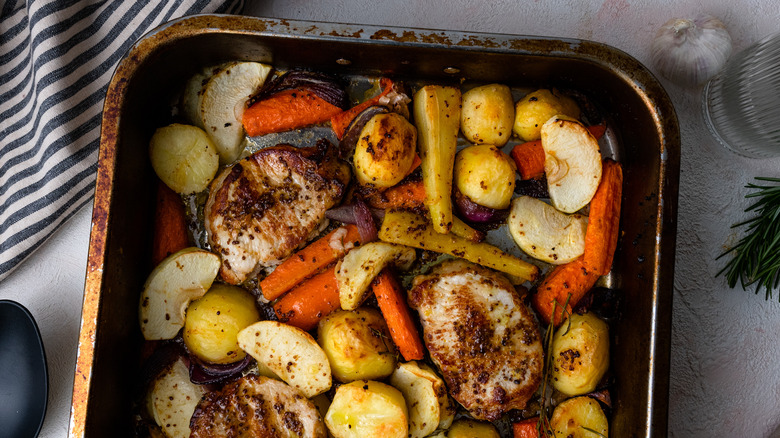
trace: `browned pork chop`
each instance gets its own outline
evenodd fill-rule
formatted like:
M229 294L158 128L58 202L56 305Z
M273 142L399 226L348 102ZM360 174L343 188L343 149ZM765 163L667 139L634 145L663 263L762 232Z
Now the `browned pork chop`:
M431 274L416 277L409 293L409 304L418 311L423 329L424 340L432 359L441 371L452 396L477 419L496 420L511 409L523 409L540 384L543 366L543 350L540 334L534 318L511 283L503 276L480 266L461 260L445 261L434 268Z
M190 422L191 438L220 438L224 437L281 438L294 437L323 438L327 437L326 428L314 404L286 383L260 376L250 374L224 386L221 390L207 393L197 406Z
M262 268L277 265L294 251L298 246L314 237L325 224L323 213L339 201L349 180L349 167L344 163L337 160L335 148L324 139L315 147L301 149L286 145L263 149L223 170L212 183L205 209L205 226L212 250L221 256L222 262L220 273L225 282L239 284L256 275Z

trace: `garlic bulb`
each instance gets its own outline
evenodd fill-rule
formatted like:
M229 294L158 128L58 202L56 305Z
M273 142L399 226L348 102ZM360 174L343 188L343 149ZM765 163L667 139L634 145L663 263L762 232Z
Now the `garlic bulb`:
M652 61L657 70L665 77L675 83L686 86L695 86L705 82L717 73L725 64L732 50L731 38L724 25L720 20L709 15L700 15L694 19L672 19L666 22L658 31L652 45Z

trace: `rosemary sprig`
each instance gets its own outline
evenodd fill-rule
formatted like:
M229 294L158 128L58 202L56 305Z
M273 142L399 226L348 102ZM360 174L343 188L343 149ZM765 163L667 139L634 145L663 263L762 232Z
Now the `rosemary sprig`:
M780 185L761 185L750 183L746 187L757 191L747 194L746 198L758 198L756 202L749 206L744 212L757 212L756 216L743 222L732 225L731 229L747 225L746 235L732 248L719 255L716 260L733 253L732 259L715 275L719 276L724 273L729 287L734 288L739 280L743 290L757 282L756 295L763 288L765 292L765 300L771 298L773 289L777 289L780 282ZM755 180L775 183L780 183L780 178L756 177Z
M557 300L554 300L552 310L553 319L550 323L545 334L546 351L543 372L541 391L541 397L539 421L537 423L536 428L538 436L543 437L550 437L554 436L550 422L550 416L547 410L551 407L551 403L547 395L548 389L548 384L551 378L554 361L552 356L555 328L554 321L556 313ZM561 316L566 318L567 322L567 327L564 335L567 334L571 326L568 309L569 302L572 294L568 294L565 302L563 305L563 310Z

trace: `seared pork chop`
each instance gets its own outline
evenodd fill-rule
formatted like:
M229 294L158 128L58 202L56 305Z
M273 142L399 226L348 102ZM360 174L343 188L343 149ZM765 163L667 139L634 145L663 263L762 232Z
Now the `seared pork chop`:
M205 208L205 226L212 250L221 256L222 263L220 274L225 282L239 284L256 275L263 268L277 265L293 252L298 246L314 237L326 224L323 213L339 201L349 180L349 169L346 163L338 161L335 148L325 140L321 140L316 147L301 149L286 145L263 149L225 169L217 176L212 184Z
M434 268L430 274L416 277L409 293L409 304L418 311L423 329L424 341L433 361L440 369L453 397L477 419L495 421L510 409L523 409L540 384L543 366L543 350L540 333L534 318L511 283L502 275L463 260L445 261Z
M250 374L224 386L221 390L207 393L197 406L190 422L191 438L217 438L226 437L279 438L296 437L323 438L327 436L325 426L314 404L296 390L285 383L264 377Z

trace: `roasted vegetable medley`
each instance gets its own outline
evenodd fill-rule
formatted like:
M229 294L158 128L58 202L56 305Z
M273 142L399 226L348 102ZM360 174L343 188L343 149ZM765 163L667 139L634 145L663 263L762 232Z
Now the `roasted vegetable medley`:
M582 96L553 89L523 90L504 84L443 84L385 78L341 77L301 70L282 72L256 62L235 62L200 71L184 85L170 125L160 127L149 140L150 161L159 180L152 271L140 295L139 324L147 345L137 428L141 436L196 437L260 436L265 437L608 437L610 323L617 294L594 288L599 278L610 273L619 235L622 172L620 164L605 156L598 142L607 128ZM497 243L500 234L512 247Z

